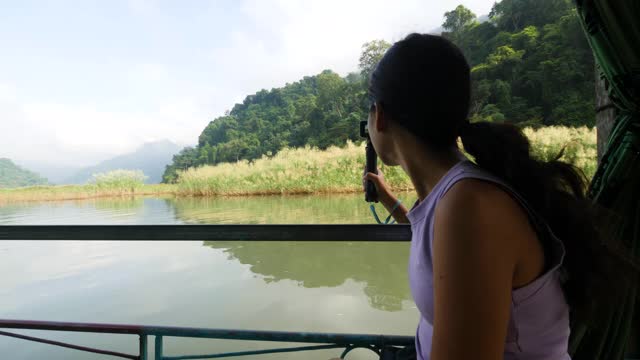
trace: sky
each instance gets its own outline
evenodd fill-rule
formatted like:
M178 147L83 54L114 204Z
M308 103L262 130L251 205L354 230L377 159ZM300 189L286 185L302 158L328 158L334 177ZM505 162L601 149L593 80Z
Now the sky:
M494 0L190 0L29 1L0 0L0 158L7 157L22 165L72 167L88 166L117 155L133 151L145 142L168 139L182 145L196 144L198 136L208 123L254 92L281 86L329 68L343 75L356 71L362 44L375 39L397 41L411 32L429 32L442 25L444 13L462 3L479 16L489 13Z

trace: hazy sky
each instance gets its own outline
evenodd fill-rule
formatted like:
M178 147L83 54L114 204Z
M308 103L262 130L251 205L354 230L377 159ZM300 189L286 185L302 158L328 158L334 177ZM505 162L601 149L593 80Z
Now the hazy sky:
M441 25L444 13L462 3L478 15L488 14L494 0L289 0L194 0L188 1L124 0L30 1L0 0L0 157L8 157L22 164L44 163L84 166L133 149L145 142L167 138L181 144L195 144L201 131L208 123L248 95L264 88L278 87L329 68L343 75L356 70L362 43L375 39L398 40L411 31L427 32Z

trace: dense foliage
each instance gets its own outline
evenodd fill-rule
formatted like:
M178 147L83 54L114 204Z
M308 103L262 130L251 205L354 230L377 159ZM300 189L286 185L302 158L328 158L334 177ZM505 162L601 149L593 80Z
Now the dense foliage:
M10 188L30 186L47 184L47 179L46 179L35 173L15 165L10 159L0 158L0 188Z
M446 14L443 34L461 47L472 67L473 95L471 112L472 120L506 121L531 125L594 125L594 60L580 24L577 14L570 0L504 0L495 4L487 22L478 23L470 11L461 6Z
M503 0L494 5L487 22L479 22L473 13L461 5L446 13L442 33L462 48L472 67L473 93L471 112L472 121L508 121L524 126L572 125L593 125L594 65L591 53L570 0ZM165 169L163 182L176 182L178 171L193 167L243 160L253 161L265 155L272 156L285 147L299 147L308 146L325 149L331 146L344 146L347 140L358 143L358 121L366 119L368 107L366 80L374 66L389 46L385 41L377 40L363 45L359 72L343 77L329 70L270 91L264 90L246 97L242 104L236 104L229 113L210 122L199 137L197 146L184 148Z
M165 182L175 182L177 170L183 170L194 166L224 162L235 162L242 159L253 160L265 155L271 156L285 147L301 147L308 145L324 149L332 145L344 145L347 140L357 141L359 135L358 122L366 118L366 93L362 78L359 74L352 74L344 78L327 69L319 75L308 77L279 89L263 90L246 98L242 104L236 104L228 115L213 120L200 135L197 147L187 147L173 158L173 162L167 167L164 177Z

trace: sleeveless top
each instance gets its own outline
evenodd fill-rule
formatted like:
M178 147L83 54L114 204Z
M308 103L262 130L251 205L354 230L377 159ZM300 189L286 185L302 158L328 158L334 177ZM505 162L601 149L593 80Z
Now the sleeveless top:
M512 290L512 299L510 307L510 318L504 350L504 360L571 360L568 354L569 324L569 310L561 286L560 268L566 251L561 241L556 237L543 219L529 206L525 200L503 181L480 168L469 160L462 160L447 172L423 201L417 201L407 215L411 224L412 238L408 270L411 292L421 316L416 335L416 350L418 359L428 360L430 356L434 313L432 246L435 208L438 202L455 183L463 179L477 179L489 182L498 186L514 198L527 213L530 221L545 249L545 272L526 286Z

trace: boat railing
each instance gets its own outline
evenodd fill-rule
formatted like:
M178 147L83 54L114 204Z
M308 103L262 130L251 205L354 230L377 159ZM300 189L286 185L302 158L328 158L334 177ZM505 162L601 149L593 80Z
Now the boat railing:
M154 337L154 360L172 360L207 359L253 355L333 349L342 349L341 358L352 350L360 348L368 349L379 354L385 348L395 346L405 346L413 344L415 338L408 336L318 333L239 330L179 327L112 324L100 324L65 322L30 321L20 320L0 320L0 328L59 331L93 333L138 335L139 354L131 354L77 345L4 331L0 331L0 335L93 353L101 354L124 359L141 360L151 359L148 355L148 342L150 337ZM255 350L246 350L209 354L178 355L168 356L164 354L164 340L168 337L219 339L287 343L304 343L304 346L293 346Z
M154 337L154 360L165 360L205 359L316 350L342 349L341 359L354 349L365 348L380 354L387 347L412 345L415 339L410 336L360 334L344 334L240 330L138 325L76 323L5 319L0 321L0 335L127 359L148 360L148 337ZM266 225L16 225L0 226L0 240L29 240L42 241L61 240L94 241L99 240L132 241L293 241L410 242L411 232L409 225L314 224L306 225L280 224ZM220 339L305 344L300 346L273 348L268 349L207 354L165 356L163 339L169 337ZM5 329L39 330L138 335L139 354L135 355L60 342L7 331ZM627 358L640 360L640 354Z
M387 347L412 345L415 339L411 336L263 331L136 325L62 322L2 319L0 323L0 336L5 336L119 358L149 360L149 339L153 336L153 360L166 360L206 359L316 350L342 349L341 357L345 357L352 350L361 348L368 349L379 354ZM408 225L383 226L379 225L303 225L275 224L271 225L18 225L0 226L0 240L28 240L45 241L60 240L83 241L111 240L120 241L334 241L369 241L408 242L412 234ZM212 354L178 355L168 356L164 354L164 339L168 337L219 339L303 344L303 346L291 346L258 350L245 350ZM138 335L138 355L71 344L8 331L5 329L34 330L46 330L50 331Z

